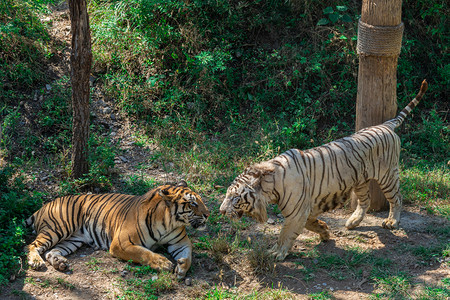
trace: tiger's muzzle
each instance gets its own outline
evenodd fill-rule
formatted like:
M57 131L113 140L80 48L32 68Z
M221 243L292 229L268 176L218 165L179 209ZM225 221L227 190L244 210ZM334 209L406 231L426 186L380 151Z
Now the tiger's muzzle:
M244 212L245 211L240 210L236 210L233 206L230 199L225 199L221 205L219 210L221 214L227 216L228 218L236 220L241 218L243 216Z
M202 231L206 229L206 222L208 217L209 216L204 214L202 217L197 217L190 220L189 222L193 228L194 228L197 230Z

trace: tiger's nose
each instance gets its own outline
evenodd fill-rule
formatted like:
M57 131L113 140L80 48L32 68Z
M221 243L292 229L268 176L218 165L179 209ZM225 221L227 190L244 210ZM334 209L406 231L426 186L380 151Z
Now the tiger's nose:
M226 199L221 205L219 209L219 212L223 215L225 215L227 211L227 209L228 203Z

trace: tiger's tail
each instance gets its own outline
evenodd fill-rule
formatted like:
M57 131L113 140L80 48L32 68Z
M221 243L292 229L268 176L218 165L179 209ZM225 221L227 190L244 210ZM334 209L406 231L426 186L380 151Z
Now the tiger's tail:
M402 124L405 119L410 113L418 104L427 90L428 88L428 84L426 80L423 80L419 93L416 96L395 118L385 122L386 125L390 125L391 128L394 129L398 127Z

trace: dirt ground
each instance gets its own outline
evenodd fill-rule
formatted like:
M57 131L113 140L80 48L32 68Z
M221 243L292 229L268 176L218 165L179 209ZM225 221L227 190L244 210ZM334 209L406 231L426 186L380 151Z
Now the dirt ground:
M216 287L244 294L257 290L281 287L288 290L298 299L307 299L309 294L330 291L336 299L364 299L374 292L374 284L369 278L370 270L364 270L356 276L349 276L344 280L334 279L327 268L319 267L305 279L305 266L313 267L319 262L313 256L309 257L301 254L314 249L320 253L343 254L347 249L356 248L371 251L375 256L388 258L410 274L415 282L422 282L426 284L435 284L450 276L450 262L442 260L423 261L409 251L398 250L409 247L428 246L437 242L438 236L429 232L429 228L440 228L450 226L450 221L429 215L418 207L405 207L401 217L400 229L392 231L381 228L380 223L387 216L387 212L368 214L359 227L350 231L344 228L345 222L352 212L344 209L325 214L320 218L328 223L332 238L327 242L320 242L317 235L306 230L300 235L286 260L276 264L275 271L264 274L255 274L246 259L232 253L225 255L221 261L216 261L203 250L195 248L192 267L188 274L193 283L188 284L184 281L176 282L174 289L167 293L161 293L159 299L178 299L199 298L208 291ZM126 280L135 277L129 271L128 263L114 258L107 252L86 247L82 248L68 257L71 265L69 272L58 272L50 266L42 271L26 270L24 277L16 278L0 295L0 299L116 299L124 295ZM143 172L138 169L140 162L148 160L152 150L134 146L130 122L118 114L114 115L114 106L94 92L93 108L97 117L95 121L109 123L113 134L112 139L118 142L125 155L116 158L117 171L125 176ZM273 222L262 224L251 223L248 227L240 231L240 239L274 243L282 226L282 219L273 213L270 217ZM66 4L56 8L50 19L53 37L70 45L70 25ZM156 166L153 170L146 171L145 176L153 178L158 182L175 181L183 176L166 172ZM60 52L60 62L53 67L56 75L67 75L68 47ZM47 178L51 178L52 170L44 170L36 184L36 188L46 189L51 185ZM190 236L193 243L199 242L205 233L190 231ZM223 196L218 196L212 206L216 210ZM224 223L222 229L225 234L230 230L228 223Z
M193 282L189 287L185 281L177 282L175 288L167 294L161 293L159 299L192 299L200 297L208 290L218 287L235 291L244 295L256 290L281 286L299 299L308 299L307 295L328 290L337 299L365 299L374 291L374 286L369 277L369 270L363 272L356 278L345 280L338 280L330 277L326 268L318 268L311 280L305 280L301 270L303 262L314 265L315 258L301 258L297 255L315 247L320 253L339 254L352 247L370 251L379 257L387 257L413 276L415 281L436 286L442 279L450 276L449 261L437 261L425 262L407 252L399 251L399 247L412 246L427 246L436 242L436 236L429 233L425 228L437 228L450 225L448 221L441 218L433 217L412 207L406 207L402 214L400 230L388 231L379 226L388 212L369 214L357 229L348 230L343 226L351 211L341 210L324 214L322 219L329 225L332 234L329 242L320 242L316 234L306 231L296 240L294 247L285 261L277 264L274 272L266 275L255 275L247 261L236 255L225 255L221 262L199 255L202 251L195 251L192 268L187 275ZM71 271L65 273L57 271L51 266L42 271L26 270L26 276L16 279L4 292L0 299L24 299L47 299L116 299L124 294L124 280L135 276L127 272L127 263L116 259L106 252L84 247L68 257L71 264ZM275 224L253 224L241 232L242 236L258 239L267 239L273 243L281 228L282 219L272 215ZM193 243L199 242L201 232L189 232Z

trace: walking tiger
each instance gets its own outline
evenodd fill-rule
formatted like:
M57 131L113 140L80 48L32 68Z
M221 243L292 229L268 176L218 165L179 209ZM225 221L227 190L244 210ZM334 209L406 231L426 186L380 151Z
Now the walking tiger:
M343 205L353 190L358 198L357 208L345 224L350 229L359 225L370 205L368 180L376 180L390 205L389 216L381 223L384 228L393 229L399 226L402 197L399 190L399 167L400 139L393 129L399 127L410 112L419 102L428 88L428 83L424 80L417 95L399 114L396 118L387 121L380 125L363 129L348 137L343 138L318 147L303 151L295 149L289 150L270 160L250 166L237 176L228 189L224 200L220 208L221 213L233 218L240 218L244 213L263 223L267 220L267 207L269 203L277 204L285 219L279 238L271 251L277 260L283 260L287 255L295 240L304 228L319 234L322 240L329 240L329 235L326 223L316 218L323 212L337 208Z

